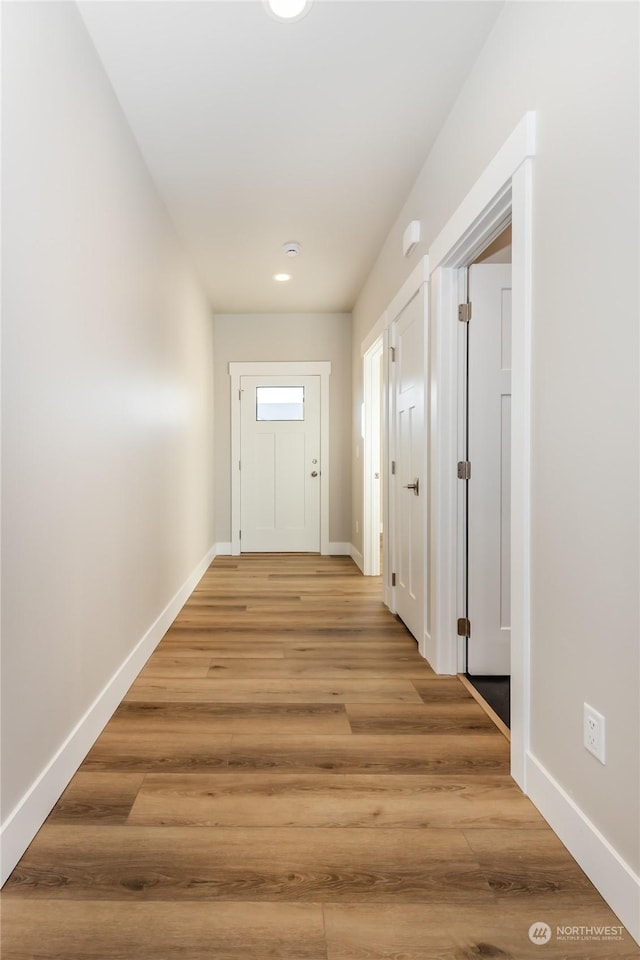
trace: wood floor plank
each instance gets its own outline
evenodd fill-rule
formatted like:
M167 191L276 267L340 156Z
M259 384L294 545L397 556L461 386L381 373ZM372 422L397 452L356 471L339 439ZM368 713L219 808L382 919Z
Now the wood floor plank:
M144 779L144 773L97 773L80 770L74 777L56 804L49 816L49 822L55 823L92 824L125 823Z
M308 773L331 770L341 773L441 773L446 774L509 773L509 745L503 736L492 734L468 738L457 735L337 736L281 736L247 735L233 736L229 756L229 770L281 770L285 772Z
M125 697L125 701L177 701L224 702L231 703L255 701L281 703L291 702L334 703L357 702L381 703L390 702L420 702L420 697L409 680L393 679L369 680L328 680L284 679L256 680L244 679L230 680L214 678L185 680L181 679L152 679L140 678L134 683Z
M345 705L352 732L357 735L364 734L459 734L496 733L496 727L472 697L467 701L447 701L443 703L397 704L362 704L352 703Z
M231 735L213 735L207 732L182 731L177 733L160 730L155 734L142 737L132 737L130 729L120 733L107 726L106 731L100 736L84 761L80 771L163 772L169 771L180 772L203 771L212 772L227 766L230 757Z
M347 657L351 663L364 659L387 659L417 662L426 666L426 662L419 654L416 642L413 638L400 642L396 640L385 640L377 641L373 640L360 644L351 642L346 638L342 640L325 640L320 642L299 640L282 646L283 656L287 659L309 659L313 660L326 657L334 657L340 661Z
M242 613L246 612L246 604L235 602L237 603L219 604L215 605L215 618L221 617L225 614L235 617ZM176 618L175 623L179 624L185 619L197 616L212 616L211 612L207 610L200 611L195 605L186 605L180 612Z
M189 599L189 608L203 606L214 607L222 603L227 604L238 604L240 597L244 603L265 601L271 604L293 602L298 604L301 600L301 593L284 593L266 589L262 593L252 589L239 589L236 577L236 588L231 587L228 593L221 592L214 588L208 591L196 590Z
M87 826L80 830L67 826L45 825L4 887L5 898L27 894L33 899L151 901L234 900L312 902L464 902L470 899L493 902L494 896L461 831L420 830L416 831L359 828L355 829L214 828L113 826L108 828Z
M413 685L424 703L440 703L452 701L460 701L467 703L473 698L457 677L435 676L412 680Z
M125 701L117 710L107 731L136 740L148 737L155 740L166 734L208 736L214 738L222 734L247 734L256 733L284 736L289 734L320 735L350 734L350 727L344 705L336 703L250 703L147 702Z
M0 939L2 960L251 960L326 960L322 907L315 904L289 903L240 903L164 902L130 903L94 900L86 902L7 899L4 904Z
M166 637L153 654L156 659L165 659L193 657L198 658L208 657L239 659L283 659L285 655L285 643L262 642L246 646L242 641L233 641L203 638L204 639L192 639L188 637L183 639Z
M530 906L538 909L547 902L553 903L560 894L564 903L584 906L590 902L599 903L601 898L588 879L558 838L550 831L523 832L506 828L488 831L471 829L464 832L472 850L477 857L491 887L499 898L510 900L524 899Z
M621 932L619 940L589 939L570 941L558 940L557 928L604 926L619 928L619 920L605 904L582 906L545 906L544 919L554 930L552 941L543 945L533 944L529 937L529 929L539 918L534 908L526 903L470 903L461 910L457 904L326 904L324 910L328 960L463 960L538 960L542 957L551 960L637 960L640 950L626 931Z
M199 657L200 658L179 656L171 658L159 656L156 651L152 656L138 676L144 678L172 677L177 678L207 678L211 665L211 658Z
M285 774L269 773L202 775L146 775L127 822L134 825L293 827L390 827L403 829L514 826L546 829L546 822L509 776L478 776L473 779L440 776L404 775Z
M287 677L292 679L303 678L312 679L335 678L379 679L390 678L425 678L432 672L424 661L414 660L398 660L391 658L351 660L345 658L340 659L320 658L314 660L305 658L289 658L280 661L248 659L231 660L211 658L207 677L255 678L276 679ZM156 675L145 670L146 677ZM180 676L185 675L177 669L175 675Z

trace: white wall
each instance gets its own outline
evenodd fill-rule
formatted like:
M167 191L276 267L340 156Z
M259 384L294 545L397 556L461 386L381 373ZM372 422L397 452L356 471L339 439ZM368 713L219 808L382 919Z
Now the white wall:
M640 744L638 627L638 8L634 3L507 3L383 247L353 312L353 432L357 438L362 390L360 344L404 280L527 110L537 110L538 143L534 169L533 392L532 753L636 874L640 866ZM582 701L587 701L606 716L608 757L603 767L582 746ZM401 234L411 219L422 220L423 240L407 262L401 255ZM361 464L353 461L353 519L362 521Z
M351 481L349 412L351 403L351 319L349 314L246 314L242 315L216 315L214 319L216 436L215 458L216 466L216 542L231 542L230 386L229 361L331 361L330 392L330 481L329 538L331 542L350 543Z
M3 70L2 513L2 807L4 824L85 712L213 544L213 333L210 312L189 263L185 260L74 4L18 3L3 5Z

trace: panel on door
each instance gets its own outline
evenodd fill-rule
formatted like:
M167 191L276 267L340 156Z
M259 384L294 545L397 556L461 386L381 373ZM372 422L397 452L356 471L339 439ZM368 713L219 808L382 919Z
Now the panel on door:
M511 630L510 614L511 416L511 265L478 264L469 268L469 297L472 303L472 317L469 325L468 378L469 458L471 462L471 478L468 482L468 615L471 625L471 635L468 641L467 672L472 675L509 675Z
M396 612L421 644L424 636L426 584L426 503L427 484L424 472L424 460L427 441L425 423L425 388L426 366L425 331L425 299L423 287L395 321L395 454L396 458L394 548L396 583Z
M241 380L241 548L243 552L320 552L320 378L316 376L267 376L263 377L243 376Z

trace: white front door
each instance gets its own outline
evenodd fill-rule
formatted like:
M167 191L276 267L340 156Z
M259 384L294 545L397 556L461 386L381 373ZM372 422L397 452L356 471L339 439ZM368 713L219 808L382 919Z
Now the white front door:
M313 375L300 376L242 376L240 380L241 394L240 466L241 506L241 548L243 552L320 552L320 377Z
M478 264L469 268L469 298L473 306L468 335L468 402L469 458L471 465L471 478L468 483L468 611L471 627L468 643L467 672L472 675L509 675L511 628L510 608L511 422L511 265Z
M396 575L395 607L397 613L422 647L424 638L425 609L426 507L427 480L424 469L424 460L426 444L425 417L425 378L426 374L425 337L425 292L423 286L405 308L394 323L395 362L394 368L395 420L395 452L396 468L394 478L395 493L394 554L394 571Z

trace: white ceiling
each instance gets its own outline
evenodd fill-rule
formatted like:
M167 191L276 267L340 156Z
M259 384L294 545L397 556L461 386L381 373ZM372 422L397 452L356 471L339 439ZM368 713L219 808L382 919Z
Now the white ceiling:
M215 312L349 311L400 208L503 3L413 0L315 0L306 18L291 24L268 17L261 0L202 0L198 2L127 2L80 2L80 10L152 175L204 281ZM293 261L280 248L289 239L301 242L304 252ZM284 285L272 281L275 272L291 272L293 279Z

